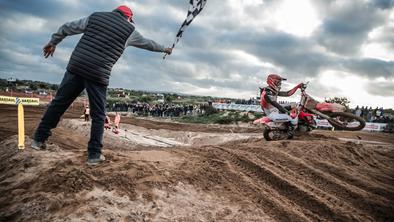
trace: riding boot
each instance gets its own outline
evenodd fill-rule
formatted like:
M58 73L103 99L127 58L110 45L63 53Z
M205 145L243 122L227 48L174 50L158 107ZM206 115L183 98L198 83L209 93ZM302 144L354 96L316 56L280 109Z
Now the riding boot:
M294 136L295 130L295 126L293 124L289 123L288 126L288 130L287 135L288 133L288 138L292 138Z

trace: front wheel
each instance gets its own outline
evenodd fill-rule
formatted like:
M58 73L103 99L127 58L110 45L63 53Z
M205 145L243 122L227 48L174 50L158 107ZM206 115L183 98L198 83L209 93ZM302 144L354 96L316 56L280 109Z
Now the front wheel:
M360 117L350 113L344 112L336 112L328 114L331 118L327 120L331 125L337 129L341 130L356 131L362 130L365 126L366 124L364 119Z

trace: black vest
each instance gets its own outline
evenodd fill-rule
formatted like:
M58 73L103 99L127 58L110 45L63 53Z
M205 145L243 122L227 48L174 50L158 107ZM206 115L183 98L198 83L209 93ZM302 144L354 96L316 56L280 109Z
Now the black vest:
M92 14L89 18L87 27L82 37L73 52L70 59L67 69L70 73L81 76L92 81L105 85L109 85L109 79L112 68L124 51L127 40L134 30L134 26L118 11L112 12L97 12Z

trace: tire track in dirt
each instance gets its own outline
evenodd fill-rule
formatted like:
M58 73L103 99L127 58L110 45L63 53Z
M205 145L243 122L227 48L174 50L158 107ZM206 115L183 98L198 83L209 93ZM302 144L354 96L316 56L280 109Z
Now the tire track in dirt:
M315 151L308 154L304 153L304 159L299 155L294 155L293 146L298 146L301 141L291 142L267 143L257 139L250 139L237 141L216 146L207 146L191 151L182 151L191 153L195 159L203 159L204 164L213 163L211 167L200 172L205 173L209 170L214 170L220 172L215 181L219 184L236 184L238 188L243 187L242 192L255 203L271 216L281 221L301 220L358 221L391 221L394 217L393 212L393 198L389 183L375 184L369 174L365 175L365 181L360 184L351 183L353 174L349 174L349 181L335 176L332 172L316 167L310 160L326 159L324 155L316 157ZM347 165L339 162L346 160L345 156L355 158L346 147L353 145L335 140L340 143L331 147L343 149L334 152L340 152L339 159L334 166L340 166L336 171L342 172ZM330 147L331 139L324 141L316 141L315 150L324 149ZM371 150L358 151L360 156L375 155ZM236 182L223 178L220 174L232 175ZM349 164L359 164L366 160L360 158ZM354 170L362 174L364 168ZM366 170L370 170L371 166L365 163ZM381 170L380 165L376 169L376 174ZM229 190L228 192L239 193L240 191ZM337 157L338 155L334 155L326 160ZM274 208L275 212L271 212L269 208ZM250 193L248 188L256 191ZM303 151L310 149L304 146ZM222 167L217 167L219 161ZM257 193L263 194L260 197ZM380 155L375 158L380 159ZM228 164L223 166L223 162Z
M346 169L338 167L332 164L322 161L314 160L310 160L309 163L315 168L328 173L333 177L348 184L363 190L370 193L377 195L383 198L394 199L394 192L391 187L384 183L379 183L379 181L368 181L364 175L357 174L357 175L346 173ZM393 183L390 184L394 184L394 181Z
M238 172L238 180L243 181L243 185L241 186L248 187L250 195L248 196L255 201L256 205L262 208L274 218L276 218L280 221L310 221L308 217L307 218L304 213L306 210L294 205L286 199L280 198L280 195L276 192L266 187L262 187L260 183L252 176L249 173L241 172L238 170L243 167L235 163L236 167L235 168L234 163L228 163L230 171Z
M230 150L220 147L224 152L228 152L232 161L238 166L243 169L244 173L251 175L262 184L264 184L277 191L281 196L300 206L304 210L304 214L313 221L321 220L321 219L333 221L348 221L354 219L345 213L336 211L325 202L322 201L315 197L315 194L301 188L299 184L295 184L278 175L274 172L265 164L257 161L249 155L238 150Z
M286 199L281 197L276 191L266 186L262 186L256 178L249 173L243 172L241 166L231 161L231 157L228 153L212 147L203 147L197 149L181 151L183 153L187 153L187 156L193 155L197 159L203 162L204 166L197 174L189 175L192 179L191 183L203 188L207 186L205 181L210 180L215 184L221 185L215 193L221 193L222 195L231 196L239 203L243 201L252 201L256 206L260 208L266 213L279 221L312 221L304 215L305 209L293 204ZM212 173L215 175L206 176ZM208 184L208 188L213 185Z
M332 146L327 146L327 144L319 143L314 146L310 144L299 150L296 144L283 151L291 156L302 160L312 167L327 173L341 181L343 181L356 187L361 188L371 193L374 193L381 196L385 196L392 200L393 200L394 168L393 162L394 160L394 156L390 155L391 149L387 147L377 146L368 146L345 142L340 145L336 144ZM305 153L305 150L314 150L310 153ZM322 151L323 155L319 155ZM353 155L357 152L357 156Z
M285 154L280 151L275 151L267 149L262 150L256 148L251 151L257 154L257 158L271 165L282 172L282 176L295 178L298 180L296 184L301 184L304 182L314 194L319 194L324 198L333 203L334 207L339 203L344 210L358 216L358 220L373 220L365 215L372 215L376 218L381 219L387 219L381 216L384 215L388 215L392 209L390 209L390 201L383 197L357 187L339 180L322 171L313 168L306 164L301 160Z
M339 180L358 187L360 185L368 191L376 190L375 188L386 193L383 195L391 194L388 196L392 197L394 180L394 165L392 164L394 160L394 156L390 155L392 148L379 146L369 146L345 142L347 143L342 142L330 145L324 142L318 142L317 140L316 144L301 144L295 143L285 149L282 149L283 153L286 153L294 157L302 160L312 167L328 173ZM353 155L355 153L359 153L357 156ZM352 151L357 148L356 152ZM366 188L371 186L371 189Z

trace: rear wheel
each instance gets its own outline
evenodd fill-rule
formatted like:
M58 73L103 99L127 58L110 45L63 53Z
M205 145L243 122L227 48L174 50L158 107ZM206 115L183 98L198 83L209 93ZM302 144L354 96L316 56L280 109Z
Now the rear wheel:
M350 113L342 112L336 112L328 114L331 118L329 119L328 120L331 125L337 129L341 130L356 131L362 130L365 126L366 124L364 119L360 117Z
M263 135L266 141L275 141L279 140L292 139L294 136L294 134L288 134L288 132L283 130L272 130L268 128L267 128L263 130Z
M263 134L264 137L266 141L270 141L274 140L274 138L273 131L269 129L264 129Z

